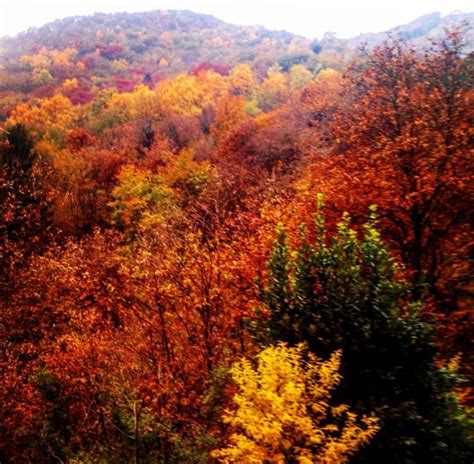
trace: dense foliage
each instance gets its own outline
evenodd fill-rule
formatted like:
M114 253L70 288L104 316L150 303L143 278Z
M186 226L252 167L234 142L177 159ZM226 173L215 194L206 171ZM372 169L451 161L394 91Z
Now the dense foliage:
M372 438L379 428L375 417L364 417L360 424L356 415L344 405L330 406L330 393L342 378L338 373L340 362L340 352L335 352L328 361L322 362L312 354L306 354L302 345L290 348L281 343L277 346L267 348L257 355L257 366L255 370L248 360L241 361L232 367L232 376L239 388L233 399L237 409L227 411L224 419L236 432L230 436L231 445L212 454L226 463L255 462L279 463L284 462L298 462L303 464L345 462L354 451Z
M362 451L355 462L462 462L469 457L469 448L464 448L462 435L467 444L469 433L469 425L451 393L457 378L451 370L436 366L436 350L431 338L432 326L421 319L415 303L407 304L403 294L408 288L397 274L397 267L382 244L372 220L364 226L364 237L359 241L356 231L348 227L347 217L339 224L337 233L326 243L322 216L317 216L318 236L314 244L305 238L305 227L301 229L300 242L294 250L288 246L284 231L280 229L269 263L268 283L263 290L263 299L270 309L269 324L270 338L295 343L306 342L313 352L325 354L336 349L342 349L341 375L344 381L337 393L337 399L353 404L358 412L366 413L373 411L379 416L381 429L367 450Z
M0 87L0 462L160 463L262 462L471 463L473 456L471 401L472 265L473 135L473 60L469 28L462 25L440 34L440 19L426 18L381 43L378 39L359 51L329 35L319 42L261 28L231 26L210 17L181 12L158 12L151 14L120 14L68 19L4 41ZM435 28L437 37L430 41L425 34Z

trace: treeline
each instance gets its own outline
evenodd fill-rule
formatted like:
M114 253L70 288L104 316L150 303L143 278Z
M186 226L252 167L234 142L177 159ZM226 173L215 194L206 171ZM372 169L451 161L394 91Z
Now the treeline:
M51 97L59 86L69 79L77 79L78 87L67 95L75 104L82 104L91 100L102 90L113 86L120 92L131 92L139 83L153 87L161 81L180 72L198 73L204 68L210 68L225 76L231 68L243 62L248 63L259 77L264 77L269 69L276 63L286 71L294 64L303 64L314 73L323 66L330 66L331 58L326 63L321 48L313 49L313 43L308 39L282 31L270 31L260 26L237 26L226 23L211 16L182 11L157 11L144 13L97 14L89 17L75 17L57 21L36 29L32 29L12 38L2 38L0 77L0 103L3 108L1 118L18 103L33 96L41 98Z
M82 100L80 79L72 77L54 85L49 95L34 96L6 110L0 145L0 215L1 365L0 461L5 462L99 462L198 463L202 462L339 463L470 463L473 457L472 416L469 411L472 319L472 264L473 122L473 56L464 54L462 29L454 29L421 53L396 38L360 55L343 73L329 68L319 71L300 63L272 67L261 76L246 62L223 71L210 64L153 83L152 79L123 92L107 87Z

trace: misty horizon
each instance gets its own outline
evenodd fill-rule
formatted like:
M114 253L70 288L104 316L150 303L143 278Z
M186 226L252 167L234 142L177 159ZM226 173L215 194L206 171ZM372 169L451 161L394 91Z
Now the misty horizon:
M357 8L351 7L349 2L342 0L335 2L335 7L330 8L309 6L303 1L290 3L285 1L278 2L271 6L272 14L268 15L269 6L267 0L252 3L244 2L237 6L231 6L222 2L202 1L198 2L185 0L176 2L160 1L150 7L149 2L119 2L112 3L107 1L102 3L98 12L96 5L89 2L58 2L39 2L32 0L24 2L4 2L0 7L0 37L13 37L32 28L39 28L56 21L74 17L85 17L99 14L132 13L146 13L156 11L188 11L199 14L209 15L230 24L250 26L261 26L269 30L285 31L308 38L321 38L326 32L333 32L338 38L345 39L352 38L362 34L383 32L415 21L421 17L438 14L442 17L458 14L468 14L473 11L464 0L450 2L450 8L445 8L442 1L429 2L429 6L423 1L416 7L408 8L403 10L389 6L381 7L371 0L360 2Z

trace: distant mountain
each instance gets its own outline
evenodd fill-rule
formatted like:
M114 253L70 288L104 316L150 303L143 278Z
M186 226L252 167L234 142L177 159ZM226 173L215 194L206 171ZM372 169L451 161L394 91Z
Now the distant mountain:
M76 78L84 89L114 86L120 91L126 91L141 83L156 83L169 75L210 67L224 74L233 66L245 62L251 65L258 76L265 76L269 68L276 65L286 70L294 64L304 63L307 68L315 72L319 65L318 58L310 47L311 43L309 39L283 31L270 31L261 26L239 26L226 23L212 16L185 11L154 11L143 13L96 14L92 16L67 18L50 23L38 28L32 28L12 38L5 37L1 40L0 59L0 93L29 94L34 91L41 96L52 92L52 86L56 86L67 79ZM67 55L62 57L57 52Z
M209 61L221 63L232 66L241 62L251 62L256 69L263 70L276 62L284 65L286 60L296 59L302 61L307 61L312 53L309 48L310 40L284 31L270 31L261 26L240 26L229 24L212 16L185 11L160 10L151 12L137 13L96 14L92 16L65 18L38 28L31 28L13 38L2 38L1 57L5 60L15 58L43 47L62 50L69 47L77 50L78 59L96 59L102 62L103 67L107 69L107 62L122 60L129 64L145 66L149 71L156 70L158 65L160 72L167 74L189 69L202 62Z
M139 83L154 84L170 75L211 68L224 75L231 67L244 62L249 63L258 77L265 76L269 68L277 66L286 72L292 65L302 64L313 73L324 67L342 69L354 56L357 46L364 42L373 47L387 38L387 33L363 34L351 39L340 39L328 33L319 42L284 31L271 31L261 26L239 26L227 23L212 16L185 11L162 10L140 13L96 14L92 16L66 18L23 32L12 38L1 38L0 57L0 97L10 106L26 95L46 96L52 94L55 88L69 79L77 79L82 100L91 99L91 93L112 86L121 92L130 90ZM414 44L426 41L427 37L439 35L444 29L466 20L471 26L466 36L472 49L474 41L472 29L474 14L454 14L442 18L439 13L433 13L388 32L397 31Z
M415 44L420 44L430 38L435 38L441 36L445 30L457 25L464 23L466 24L466 42L471 50L474 46L474 13L455 13L442 17L440 13L437 12L422 16L407 24L398 26L385 32L377 33L364 33L348 40L348 43L352 45L358 45L363 42L368 44L368 46L375 46L387 38L389 34L400 34L402 38Z

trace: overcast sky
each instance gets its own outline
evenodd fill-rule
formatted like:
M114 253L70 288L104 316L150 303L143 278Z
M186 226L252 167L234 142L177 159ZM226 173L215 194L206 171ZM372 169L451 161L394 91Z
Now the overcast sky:
M362 32L374 32L383 31L395 26L409 22L424 14L439 11L444 15L456 11L470 12L474 10L472 0L242 0L238 1L226 0L94 0L0 0L0 36L13 35L32 26L40 26L53 20L76 15L88 15L96 12L145 11L160 9L185 9L210 14L231 23L248 25L260 24L270 29L282 29L311 38L320 37L327 31L335 32L341 38L350 37Z

